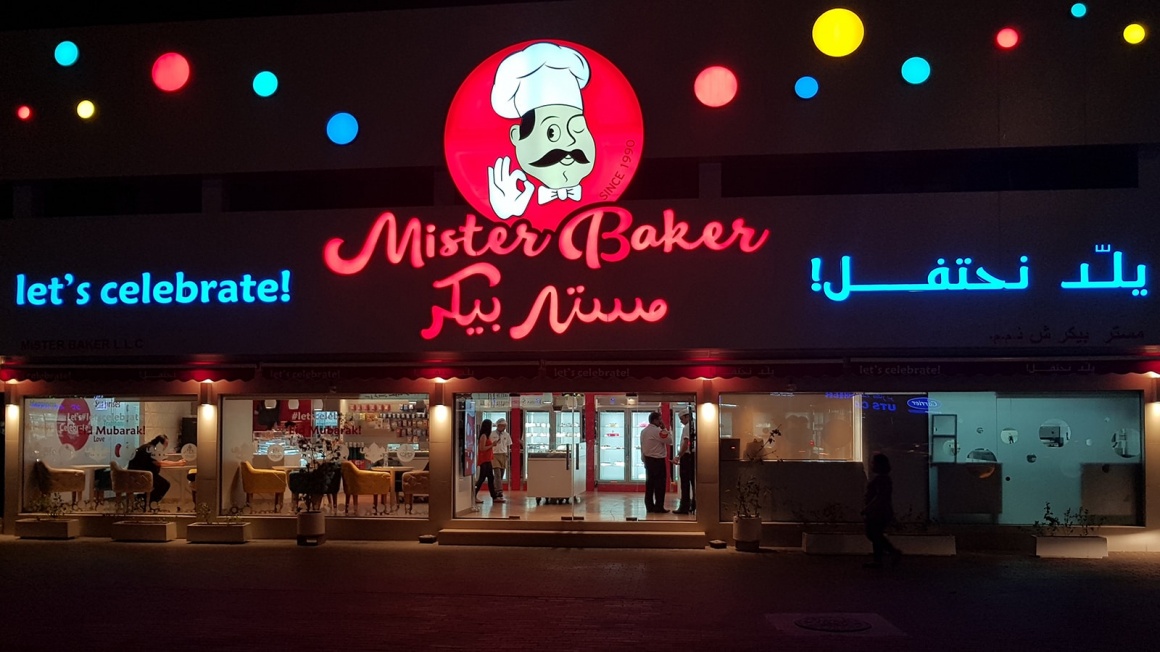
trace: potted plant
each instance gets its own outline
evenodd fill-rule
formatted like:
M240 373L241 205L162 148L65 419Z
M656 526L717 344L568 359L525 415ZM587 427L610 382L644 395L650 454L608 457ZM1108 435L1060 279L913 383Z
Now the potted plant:
M758 471L749 462L741 466L735 489L735 503L733 521L733 537L736 549L740 551L755 552L760 549L762 533L761 498L764 492L756 476Z
M114 541L167 542L176 539L176 523L172 520L166 520L162 518L149 518L149 514L158 515L162 514L156 503L147 507L145 513L138 514L133 506L135 501L131 497L118 505L116 515L124 519L113 522L111 529L111 537Z
M20 538L53 539L73 539L80 535L80 520L73 518L61 518L71 512L72 506L61 499L59 495L54 493L40 496L32 504L33 511L38 512L33 518L17 519L15 526L15 535Z
M1065 510L1062 516L1057 516L1052 510L1050 502L1046 502L1042 521L1036 520L1032 526L1035 546L1034 556L1045 558L1106 558L1108 555L1106 538L1096 534L1102 523L1102 519L1093 515L1082 505L1076 512L1069 508Z
M341 479L340 468L341 454L338 444L322 437L314 437L303 440L301 447L307 462L305 469L291 472L288 477L288 487L294 495L295 509L297 513L297 541L299 545L319 545L325 542L326 534L325 516L322 510L322 504L325 496L333 496L337 494L338 488L337 484Z
M197 504L196 511L199 521L186 526L186 539L191 543L245 543L251 539L251 530L250 523L240 521L238 507L231 507L224 521L213 521L213 508L207 502Z

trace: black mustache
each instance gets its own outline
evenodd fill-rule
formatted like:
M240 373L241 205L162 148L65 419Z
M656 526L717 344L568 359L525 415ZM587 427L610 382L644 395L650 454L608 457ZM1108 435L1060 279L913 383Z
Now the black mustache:
M548 152L535 162L530 163L531 166L540 167L545 167L553 165L560 162L565 157L570 156L579 163L586 165L589 161L583 152L578 149L568 151L560 149L555 149Z

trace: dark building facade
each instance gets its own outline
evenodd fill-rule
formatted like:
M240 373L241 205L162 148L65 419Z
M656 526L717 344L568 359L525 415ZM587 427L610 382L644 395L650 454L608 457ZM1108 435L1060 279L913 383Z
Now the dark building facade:
M507 4L7 31L0 43L3 64L0 182L11 197L0 223L0 376L6 383L4 528L58 493L40 484L35 463L85 472L77 504L86 534L107 533L106 471L163 433L170 441L153 452L170 487L151 509L184 531L197 512L250 515L260 537L295 536L293 478L329 453L351 463L334 493L344 494L327 526L332 537L531 542L542 536L676 546L729 537L747 477L757 479L764 543L797 546L803 526L857 522L870 455L891 455L899 520L1010 545L1049 508L1101 526L1113 549L1149 550L1157 544L1149 456L1159 426L1160 314L1152 276L1160 260L1157 53L1151 31L1160 16L1148 1L1100 7L992 1L952 7L925 3L586 2ZM695 514L646 513L642 493L651 445L641 432L654 410L670 430L662 442L669 510L678 508L681 414L696 432ZM476 503L480 427L505 419L512 437L504 493Z

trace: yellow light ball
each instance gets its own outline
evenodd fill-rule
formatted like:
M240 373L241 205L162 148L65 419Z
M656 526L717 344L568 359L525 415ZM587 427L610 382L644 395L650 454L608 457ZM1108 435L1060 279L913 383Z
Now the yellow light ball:
M95 106L93 102L89 100L84 100L78 103L76 110L78 116L83 119L89 119L93 117L95 113Z
M1123 36L1126 42L1133 45L1141 43L1144 39L1146 35L1146 30L1142 25L1134 23L1126 27L1123 32Z
M842 8L835 8L824 12L815 22L812 34L815 45L823 53L832 57L842 57L853 53L862 43L864 36L864 27L860 18L852 11Z

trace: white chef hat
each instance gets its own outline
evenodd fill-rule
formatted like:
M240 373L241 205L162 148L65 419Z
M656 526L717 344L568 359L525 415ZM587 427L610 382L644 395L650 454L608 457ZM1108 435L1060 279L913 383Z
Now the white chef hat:
M491 99L493 108L500 117L512 119L518 118L529 111L539 107L558 104L584 109L580 90L589 82L590 72L588 61L575 49L546 42L539 42L508 56L497 68Z

